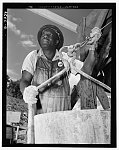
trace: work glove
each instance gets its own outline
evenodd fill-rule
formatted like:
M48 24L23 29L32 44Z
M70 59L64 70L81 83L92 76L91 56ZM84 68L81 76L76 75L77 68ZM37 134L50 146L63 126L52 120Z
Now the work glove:
M31 85L27 87L24 89L23 96L23 98L25 102L26 103L30 104L34 104L38 101L37 100L36 96L38 95L38 91L36 86Z
M89 50L95 50L95 49L97 46L97 42L100 38L102 34L100 29L98 27L94 27L91 31L92 31L90 34L90 38L92 38L88 41L87 46L89 46Z

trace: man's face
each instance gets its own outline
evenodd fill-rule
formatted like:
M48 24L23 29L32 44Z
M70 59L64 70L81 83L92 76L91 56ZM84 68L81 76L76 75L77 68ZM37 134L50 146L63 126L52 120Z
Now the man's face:
M40 41L40 44L42 48L45 47L52 47L56 46L56 43L58 39L57 34L56 35L55 31L48 29L44 30L43 29Z

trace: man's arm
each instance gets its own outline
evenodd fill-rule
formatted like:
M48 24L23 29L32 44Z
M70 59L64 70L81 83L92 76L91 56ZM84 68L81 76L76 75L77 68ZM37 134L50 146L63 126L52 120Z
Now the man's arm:
M22 72L22 77L20 81L20 90L23 94L25 88L29 86L30 84L31 86L31 83L33 76L32 74L25 70L23 71ZM43 86L45 87L39 89L39 92L43 92L44 90L47 86Z
M33 76L32 74L25 70L23 71L22 72L22 77L20 81L20 89L23 94L24 90L24 89L30 85L31 85L31 83Z

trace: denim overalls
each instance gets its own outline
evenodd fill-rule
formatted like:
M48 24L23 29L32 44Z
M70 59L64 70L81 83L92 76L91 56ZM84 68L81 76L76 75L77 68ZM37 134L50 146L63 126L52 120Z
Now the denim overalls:
M54 83L53 83L49 86L41 93L39 93L38 101L36 107L37 105L37 109L41 110L39 112L37 111L37 114L41 113L45 113L58 111L62 111L69 110L71 109L70 92L70 88L68 80L68 78L67 74L64 74L64 75L60 77L61 78ZM51 61L46 58L41 57L43 56L38 56L37 59L36 68L35 70L33 79L32 84L33 85L37 86L44 82L59 72L64 69L64 66L61 60L57 59L58 60ZM39 104L41 108L38 108Z

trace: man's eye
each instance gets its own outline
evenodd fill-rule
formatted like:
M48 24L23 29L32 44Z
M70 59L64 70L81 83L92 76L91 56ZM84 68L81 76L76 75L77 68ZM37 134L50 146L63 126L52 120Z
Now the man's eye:
M45 34L41 35L44 37L45 36L50 37L54 36L51 34Z
M54 36L52 34L48 34L49 38L50 37Z

